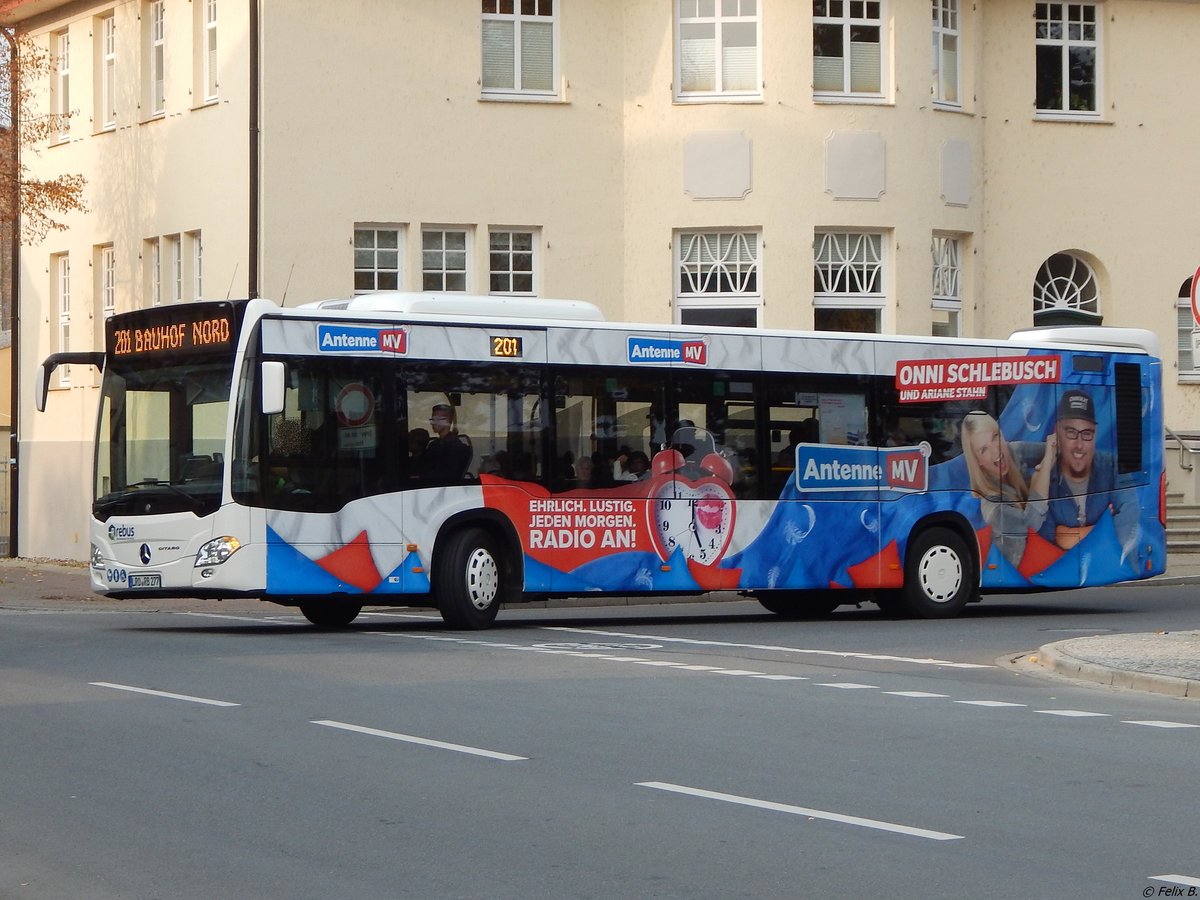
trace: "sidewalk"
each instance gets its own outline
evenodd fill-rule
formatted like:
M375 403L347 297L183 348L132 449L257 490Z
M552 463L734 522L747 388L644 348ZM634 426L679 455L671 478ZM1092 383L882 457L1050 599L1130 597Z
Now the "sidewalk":
M1075 638L1048 644L1024 658L1026 662L1063 676L1096 682L1108 686L1200 699L1200 630L1169 633L1108 635ZM162 610L183 611L212 609L214 600L156 599L110 601L91 593L88 570L84 565L54 561L0 558L0 607L12 609L67 609L119 607L128 610ZM1135 585L1200 585L1200 554L1182 556L1164 575ZM260 600L221 600L221 611L250 613L266 608ZM628 603L637 603L637 597L623 598ZM741 599L729 592L729 599ZM664 602L659 597L649 602Z

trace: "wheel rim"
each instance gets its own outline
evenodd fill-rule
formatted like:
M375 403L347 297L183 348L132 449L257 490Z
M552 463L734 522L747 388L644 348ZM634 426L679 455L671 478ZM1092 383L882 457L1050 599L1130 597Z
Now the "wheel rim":
M465 570L467 594L473 606L480 611L487 610L495 600L499 591L500 577L499 568L492 554L484 548L475 548L469 556Z
M942 603L951 601L958 594L963 582L963 570L961 561L958 555L946 546L936 546L929 549L921 558L918 570L920 584L925 595L933 602Z

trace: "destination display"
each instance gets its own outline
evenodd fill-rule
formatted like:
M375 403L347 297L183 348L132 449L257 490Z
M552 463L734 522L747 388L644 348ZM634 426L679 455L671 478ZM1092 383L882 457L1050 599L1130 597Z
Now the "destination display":
M113 317L106 323L107 343L111 357L118 358L154 357L197 351L226 351L235 348L244 307L222 301L183 304L137 311Z

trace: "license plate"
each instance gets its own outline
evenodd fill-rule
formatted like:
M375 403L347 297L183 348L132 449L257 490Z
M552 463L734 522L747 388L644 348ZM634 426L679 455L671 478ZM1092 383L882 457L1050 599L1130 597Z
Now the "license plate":
M128 580L128 586L131 588L161 588L161 574L155 573L153 574L130 574Z

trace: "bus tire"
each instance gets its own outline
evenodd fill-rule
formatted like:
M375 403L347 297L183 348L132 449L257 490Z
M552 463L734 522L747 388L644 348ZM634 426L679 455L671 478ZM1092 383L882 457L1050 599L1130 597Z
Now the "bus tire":
M439 552L433 573L432 586L439 610L445 623L452 628L472 630L486 629L493 624L504 596L505 573L497 542L490 532L480 527L467 527L455 531L446 538L446 544Z
M300 609L305 618L313 625L322 628L341 628L347 626L355 620L361 611L363 605L337 600L324 600L300 603Z
M764 591L756 594L756 598L765 609L783 618L792 620L824 618L843 603L843 598L838 596L838 592L831 590L813 590L811 591Z
M905 579L902 594L905 611L914 617L930 619L956 617L978 592L977 563L967 543L956 531L943 527L930 527L916 534L910 542L906 556Z

